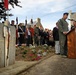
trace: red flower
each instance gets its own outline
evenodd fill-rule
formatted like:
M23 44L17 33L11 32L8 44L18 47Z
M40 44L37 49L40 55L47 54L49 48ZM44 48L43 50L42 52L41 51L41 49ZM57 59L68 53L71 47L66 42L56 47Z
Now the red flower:
M40 56L36 56L38 57L34 60L40 60L42 58Z

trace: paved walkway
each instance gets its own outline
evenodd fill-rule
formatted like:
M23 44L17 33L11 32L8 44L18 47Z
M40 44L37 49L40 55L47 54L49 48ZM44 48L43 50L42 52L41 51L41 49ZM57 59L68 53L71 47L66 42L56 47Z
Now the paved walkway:
M76 59L73 59L63 58L59 55L54 55L49 57L48 57L45 59L40 61L30 62L20 61L16 61L16 63L15 64L5 68L0 68L0 75L76 75ZM24 73L19 73L22 72Z
M55 55L51 57L46 60L45 60L39 64L38 64L34 67L29 70L24 72L25 73L19 74L22 75L76 75L76 59L73 59L63 58L59 55Z
M18 73L22 72L22 71L27 69L31 67L32 66L38 62L30 62L20 61L16 61L15 64L8 67L2 68L0 68L0 75L16 75Z
M51 54L38 61L16 61L15 64L8 66L9 67L0 68L0 75L20 75L18 74L24 71L26 71L30 68L36 65L37 64L41 63L44 59L45 60L50 57L56 54L52 53Z

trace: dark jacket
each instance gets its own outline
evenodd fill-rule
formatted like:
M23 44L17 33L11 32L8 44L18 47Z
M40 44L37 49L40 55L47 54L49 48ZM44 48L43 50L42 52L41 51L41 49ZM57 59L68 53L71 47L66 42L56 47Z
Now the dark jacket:
M73 24L71 27L71 29L72 29L76 28Z
M53 37L54 41L59 41L59 33L58 28L54 27L53 30Z
M41 31L39 33L41 37L44 37L44 33L43 30L39 30Z
M49 39L49 33L48 32L44 32L44 39Z

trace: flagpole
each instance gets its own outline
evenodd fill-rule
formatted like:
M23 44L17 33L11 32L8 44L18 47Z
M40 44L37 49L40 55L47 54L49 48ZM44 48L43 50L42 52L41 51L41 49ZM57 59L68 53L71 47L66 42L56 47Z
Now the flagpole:
M18 35L18 17L16 17L16 35ZM17 38L19 37L17 36L16 36Z
M9 34L10 36L10 31L9 24L10 26L9 21L9 9L8 11L9 7L9 4L7 10L7 15L8 27L8 46L7 57L7 66L9 66L9 44L10 40L9 42L10 39Z
M27 22L27 17L26 15L25 24L25 28L26 30Z
M17 16L16 19L16 24L17 26L16 26L18 30L18 18Z

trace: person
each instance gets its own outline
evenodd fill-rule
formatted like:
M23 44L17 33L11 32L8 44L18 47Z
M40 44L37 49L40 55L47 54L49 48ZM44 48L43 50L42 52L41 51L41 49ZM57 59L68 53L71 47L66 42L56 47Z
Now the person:
M33 26L31 26L29 27L31 34L31 45L33 45L34 41L33 43L34 34L34 30Z
M60 50L59 37L59 32L58 27L58 23L56 23L56 27L53 28L53 38L55 42L55 52L58 56L60 54Z
M44 34L44 36L45 44L49 45L49 36L48 29L45 29Z
M30 28L26 27L25 37L26 39L26 44L28 47L31 43L31 33Z
M22 23L20 23L19 26L18 30L19 36L19 45L20 45L24 44L25 40L24 42L24 32L22 28Z
M42 26L41 25L39 29L40 29L39 35L40 33L40 45L43 45L44 35L44 30Z
M71 26L71 30L72 29L76 28L76 20L73 20L73 25Z
M11 24L9 25L14 26L15 26L15 21L13 20L11 20Z
M55 45L55 43L53 37L53 31L51 30L49 30L49 46L50 46L54 47Z
M40 41L39 37L39 34L40 30L38 26L36 24L34 27L34 44L38 46L39 44L39 39Z
M68 17L68 13L64 13L63 16L63 18L59 19L58 22L59 35L60 48L60 53L63 57L67 57L67 39L66 34L67 34L69 29L68 28L68 24L66 20Z

